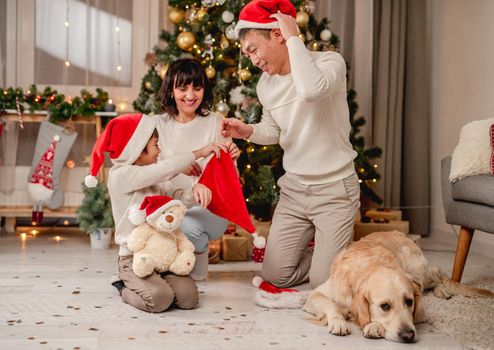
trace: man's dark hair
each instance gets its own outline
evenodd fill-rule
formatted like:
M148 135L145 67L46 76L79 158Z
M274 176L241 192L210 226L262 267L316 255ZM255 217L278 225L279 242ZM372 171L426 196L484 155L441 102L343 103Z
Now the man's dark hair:
M205 71L199 60L190 58L182 58L171 63L166 74L159 92L159 98L163 108L170 116L174 116L178 115L178 111L176 103L173 97L173 91L174 87L183 87L192 83L194 87L200 87L204 88L204 95L201 103L195 112L201 116L207 116L210 112L214 98L212 88Z
M239 30L238 37L239 40L243 40L244 38L249 32L254 31L260 34L266 38L266 39L270 39L270 35L271 29L267 29L251 28L243 28Z

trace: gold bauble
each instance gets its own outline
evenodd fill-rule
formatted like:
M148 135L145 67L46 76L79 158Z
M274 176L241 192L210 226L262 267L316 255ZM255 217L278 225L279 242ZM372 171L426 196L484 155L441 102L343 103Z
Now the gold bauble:
M207 11L204 9L202 8L198 10L196 14L196 18L200 21L202 21L205 17L207 15Z
M301 40L302 39L303 42L305 42L306 38L305 40L305 35L303 33L299 33L298 36Z
M168 69L168 65L163 65L159 71L159 76L162 78L160 79L164 79L165 76Z
M319 43L316 41L312 41L309 45L309 49L313 51L317 51L319 48Z
M230 44L228 39L227 39L225 35L222 35L220 41L220 46L223 50L229 47L229 43Z
M302 10L298 12L297 13L296 18L296 22L298 26L302 28L306 27L309 21L309 14L306 12Z
M207 74L208 79L211 79L215 77L216 73L216 71L214 67L212 66L208 66L210 67L207 67L205 71L206 71L206 76Z
M151 82L147 81L146 81L144 85L146 89L151 90L152 90L152 86Z
M193 33L186 31L184 31L179 34L177 38L177 44L181 50L190 50L194 45L196 41L196 39Z
M240 79L243 81L245 81L249 80L252 76L251 72L249 70L245 69L241 69L239 72Z
M183 20L185 16L185 12L181 9L172 7L170 10L169 15L168 17L173 24L177 24L182 20Z

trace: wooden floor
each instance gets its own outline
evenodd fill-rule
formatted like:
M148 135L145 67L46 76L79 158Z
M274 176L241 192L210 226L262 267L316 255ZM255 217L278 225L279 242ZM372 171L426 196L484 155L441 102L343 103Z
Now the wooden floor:
M419 325L418 330L420 341L414 345L403 345L381 340L366 340L355 327L349 337L338 337L328 334L325 327L315 325L303 319L305 315L301 310L270 310L261 308L253 304L255 290L250 283L260 265L253 263L211 265L208 280L199 284L200 302L198 309L188 311L172 310L159 314L147 314L122 303L116 291L109 283L109 277L116 272L117 248L104 251L92 251L89 246L89 238L83 234L60 231L29 236L24 241L16 234L5 234L0 237L0 349L140 349L332 349L368 349L372 347L383 349L409 348L432 349L462 349L461 345L445 335L436 333L427 325ZM483 274L494 274L494 259L471 254L464 275L465 280ZM429 259L449 272L453 259L453 252L426 251Z

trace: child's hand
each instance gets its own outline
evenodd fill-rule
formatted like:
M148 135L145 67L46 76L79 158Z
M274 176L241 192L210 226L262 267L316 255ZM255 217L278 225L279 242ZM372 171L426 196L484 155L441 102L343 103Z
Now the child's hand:
M226 146L220 143L216 143L214 142L210 144L209 144L198 150L194 151L193 152L193 153L196 158L196 159L209 156L210 154L214 152L219 159L220 155L220 150L223 150L224 152L228 152Z
M184 174L188 176L200 176L202 172L202 170L200 166L197 162L194 162L182 172Z
M207 208L210 202L212 197L212 191L202 184L198 183L197 183L193 186L192 191L195 199L203 208Z
M227 141L225 144L233 161L235 161L240 155L240 151L238 147L235 143L231 141Z

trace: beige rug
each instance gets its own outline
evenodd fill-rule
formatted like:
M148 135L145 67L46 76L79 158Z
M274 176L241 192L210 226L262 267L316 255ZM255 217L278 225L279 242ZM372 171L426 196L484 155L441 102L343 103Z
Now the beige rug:
M494 349L494 299L490 298L469 298L461 296L455 296L448 300L436 298L432 293L427 293L423 299L424 305L429 323L431 325L440 332L447 334L454 338L468 349ZM466 281L466 284L494 291L494 277L481 277L471 281Z

